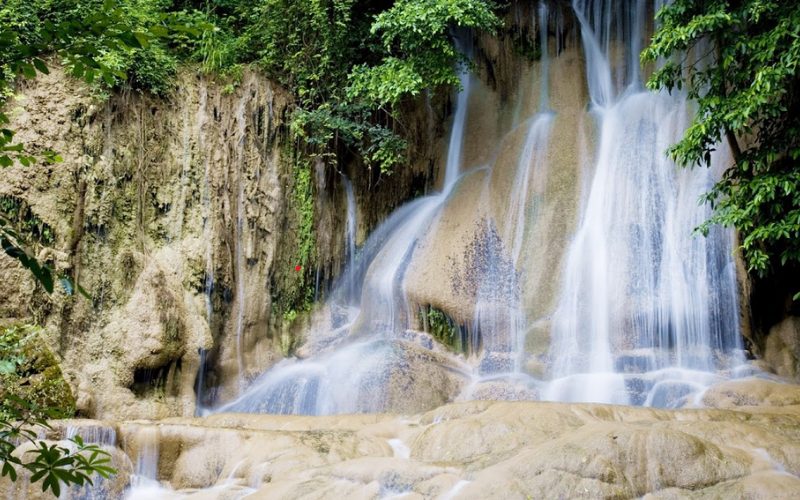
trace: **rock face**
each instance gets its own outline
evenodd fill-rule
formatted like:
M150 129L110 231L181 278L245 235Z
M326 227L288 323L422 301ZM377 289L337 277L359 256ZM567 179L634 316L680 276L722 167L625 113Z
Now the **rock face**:
M448 405L416 416L366 415L311 417L222 414L206 418L124 423L116 426L123 450L136 462L142 435L158 433L158 477L162 487L134 488L130 494L170 498L170 487L191 498L230 498L237 494L254 493L254 498L375 498L404 493L409 498L728 498L795 498L800 492L800 405L787 400L791 405L768 408L702 409L673 411L603 405L514 402L472 402ZM73 422L76 428L97 426L92 422Z
M92 97L89 90L57 71L26 85L8 110L19 138L32 152L50 147L65 158L64 163L5 169L0 192L27 205L35 215L52 227L56 237L50 260L57 270L69 272L92 297L34 294L27 310L17 310L15 316L42 322L76 392L79 412L85 415L125 418L193 414L200 350L211 352L222 375L257 370L280 350L269 315L271 296L263 291L271 276L289 274L274 269L282 248L298 238L285 230L293 225L291 159L283 157L283 118L291 101L283 91L254 74L248 74L233 94L222 93L221 87L188 73L181 76L173 103L140 96L112 96L105 104ZM3 278L6 296L14 297L33 288L32 283L9 283Z
M511 35L501 33L499 38L483 37L476 41L477 78L473 79L468 107L461 172L471 172L462 178L453 190L434 226L418 244L405 278L405 287L412 304L422 306L433 305L461 325L469 325L475 316L474 307L483 285L497 275L518 275L519 282L497 284L501 288L518 288L523 307L537 319L551 315L557 298L562 260L576 223L581 177L580 145L590 126L582 118L588 93L584 81L585 63L579 41L572 30L570 13L553 4L554 13L568 18L548 26L548 55L539 54L534 60L520 56ZM515 37L528 36L537 41L536 15L529 11L530 4L514 3L508 25L519 23ZM537 112L553 112L547 141L530 141L530 128ZM515 239L524 239L525 251L514 257ZM524 215L519 215L520 206L525 206ZM569 40L563 43L558 40L562 36ZM531 334L530 343L538 340Z
M789 316L771 329L766 339L766 345L764 351L764 361L769 369L781 376L796 380L800 379L800 317L794 316Z
M194 414L197 398L201 404L229 399L244 382L256 376L299 343L296 332L316 292L322 294L344 266L346 202L340 171L350 172L357 197L359 240L391 209L427 184L437 153L445 102L440 99L427 106L412 105L406 112L415 152L412 163L383 184L354 164L332 169L303 157L288 133L288 117L293 103L286 92L255 72L247 72L233 91L189 70L180 73L174 94L167 100L126 93L99 100L89 89L56 70L31 82L24 82L6 109L19 140L32 153L51 148L64 158L64 163L3 168L0 197L26 209L46 225L54 237L38 257L75 278L91 297L42 292L23 268L5 255L0 256L0 324L11 321L41 324L75 394L79 415L106 418L154 418Z

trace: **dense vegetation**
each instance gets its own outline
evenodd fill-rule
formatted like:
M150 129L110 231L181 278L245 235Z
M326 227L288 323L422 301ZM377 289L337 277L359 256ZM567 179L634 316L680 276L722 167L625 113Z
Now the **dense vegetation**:
M115 0L5 0L0 8L0 110L21 78L34 78L56 64L92 85L100 99L111 90L125 89L167 96L172 92L178 66L186 63L226 81L232 90L248 64L284 85L296 97L291 129L309 154L334 164L345 155L356 155L366 167L387 174L405 158L406 148L397 111L403 100L427 89L448 88L458 84L458 66L468 63L456 47L454 32L461 27L488 31L497 28L496 4L489 0ZM715 209L713 217L699 228L704 233L717 223L739 229L743 253L751 271L764 277L800 269L800 3L774 0L673 0L658 15L661 24L642 59L668 61L650 78L650 88L685 89L699 110L682 141L669 150L675 161L688 166L709 165L712 153L723 140L729 145L735 161L705 198ZM20 437L36 442L26 426L50 415L39 407L57 407L64 402L46 390L64 389L56 385L32 394L0 393L0 461L3 475L15 475L14 464L28 469L56 494L59 480L80 484L92 471L107 472L101 455L44 446L30 463L23 463L12 454ZM53 234L13 198L0 197L0 245L29 269L49 292L59 277L68 291L74 287L68 276L59 276L34 258L30 245L53 243ZM32 366L47 357L24 351L30 331L10 329L0 334L0 380L38 375ZM60 161L57 151L28 151L14 140L14 131L4 127L0 131L0 167ZM426 318L434 335L454 344L459 330L437 311L429 310ZM298 173L304 226L311 226L309 171ZM300 252L307 255L311 243L304 241ZM9 122L0 111L0 128Z
M67 0L10 0L0 10L0 25L15 47L29 47L40 53L61 48L56 40L72 47L60 54L74 74L110 87L125 87L166 96L172 89L178 63L196 63L203 71L229 78L234 85L245 64L254 65L291 90L297 100L294 129L318 153L335 152L340 143L360 154L366 163L387 171L403 158L403 139L392 132L393 106L408 95L416 95L424 89L457 84L457 64L466 62L454 46L452 30L460 27L492 29L499 25L491 0L400 0L395 2L362 0L261 0L255 3L241 0L92 0L78 3ZM15 74L31 77L46 64L39 56L16 67L4 55L0 60L5 76L0 89L7 89ZM52 37L53 26L70 30L63 40Z
M676 0L662 9L658 16L661 26L643 56L646 61L667 58L667 63L649 81L650 88L685 89L697 103L697 112L684 138L670 149L671 156L683 165L709 165L712 153L723 139L730 146L735 163L726 172L705 198L716 209L713 217L699 228L706 234L713 224L732 226L740 231L742 249L750 270L762 277L780 275L797 276L800 265L800 3L768 0ZM790 284L796 300L800 299L797 282Z

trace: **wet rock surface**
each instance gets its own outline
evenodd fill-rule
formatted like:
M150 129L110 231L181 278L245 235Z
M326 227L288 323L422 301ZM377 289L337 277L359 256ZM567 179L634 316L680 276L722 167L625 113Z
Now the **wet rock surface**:
M796 498L800 491L800 407L794 399L772 400L782 406L717 409L660 410L607 405L476 401L446 405L426 413L408 416L370 414L320 417L220 414L205 418L174 418L156 422L138 421L111 425L118 431L120 446L136 464L137 444L144 433L156 433L158 444L157 486L128 490L131 498L230 498L248 494L253 498L379 498L402 493L408 498L766 498ZM76 421L71 426L92 428L97 422Z

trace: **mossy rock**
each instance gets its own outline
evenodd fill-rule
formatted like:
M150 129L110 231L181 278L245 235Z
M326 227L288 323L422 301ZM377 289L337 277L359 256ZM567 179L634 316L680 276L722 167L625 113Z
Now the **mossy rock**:
M68 417L75 414L75 399L68 384L64 378L57 359L47 345L46 341L37 327L24 325L7 327L0 329L0 414L8 413L11 398L16 397L29 403L34 407Z

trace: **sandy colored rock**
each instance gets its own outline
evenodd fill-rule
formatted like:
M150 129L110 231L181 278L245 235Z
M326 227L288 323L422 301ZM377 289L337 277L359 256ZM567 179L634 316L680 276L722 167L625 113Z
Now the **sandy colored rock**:
M134 422L115 424L122 448L136 461L138 443L156 434L158 445L158 480L167 486L133 489L134 498L172 498L177 493L199 499L225 499L247 491L253 498L290 499L330 498L345 495L349 498L373 498L403 494L410 498L709 498L793 498L800 494L800 406L723 409L661 410L606 405L475 401L444 406L423 414L407 416L381 415L347 415L323 417L223 414L202 418L173 418L158 422Z
M288 303L293 295L307 301L309 287L327 288L344 266L346 205L341 172L349 173L357 195L357 225L359 241L395 207L415 193L441 153L440 140L446 115L447 95L404 105L402 113L413 149L411 160L386 183L362 172L362 165L297 165L287 122L293 104L289 93L257 72L246 71L237 85L228 87L187 67L179 71L174 91L167 100L129 92L99 101L88 87L53 64L50 74L21 82L5 109L18 139L33 154L48 148L58 152L65 160L57 165L15 166L3 169L0 195L14 198L52 229L55 240L44 256L57 270L72 274L92 298L69 297L61 290L45 295L16 261L0 254L1 323L35 320L45 326L49 344L63 360L63 370L75 393L80 415L124 419L194 414L198 388L201 406L231 399L241 387L280 359L302 337L303 315L293 324L286 320L308 305ZM301 213L297 170L308 168L311 174L314 252L303 273L295 272ZM196 379L202 360L209 368L203 380Z
M771 328L766 340L763 358L768 367L778 375L797 380L800 375L800 317L790 316Z
M592 132L582 117L587 96L583 80L574 76L584 71L584 62L578 45L568 45L549 65L550 91L549 114L539 114L541 62L510 61L519 75L506 100L475 78L472 83L464 142L462 171L467 172L451 192L432 228L417 245L405 276L404 287L413 308L432 306L442 311L460 325L471 327L475 317L475 305L482 288L492 280L505 280L496 284L499 291L482 292L498 296L495 307L500 309L515 301L534 321L547 319L553 312L560 284L559 269L576 222L579 191L584 173L581 169L581 147ZM548 139L545 144L534 143L529 164L521 165L520 160L534 122L545 118ZM550 332L531 328L526 340L536 353L547 352ZM518 225L518 207L513 206L515 190L527 184L527 192L515 194L524 198L523 228ZM515 243L525 249L515 264L513 255ZM519 233L523 235L521 243L514 242ZM503 337L500 332L492 332L495 338ZM497 329L509 329L502 325L492 325Z
M800 405L800 386L789 383L757 378L748 378L750 379L733 380L714 385L705 392L702 399L704 405L717 408L733 408L743 406L759 407Z

